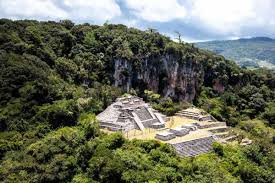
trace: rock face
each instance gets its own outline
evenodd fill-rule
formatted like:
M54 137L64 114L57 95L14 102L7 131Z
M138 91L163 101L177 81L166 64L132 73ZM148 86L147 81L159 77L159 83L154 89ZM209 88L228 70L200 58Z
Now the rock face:
M122 59L116 59L114 62L114 72L113 76L114 82L113 81L114 86L119 87L124 91L129 92L131 88L148 89L161 94L166 97L170 97L178 99L182 101L190 101L194 100L203 81L204 75L202 64L198 63L194 60L190 59L182 64L177 57L169 55L159 57L150 59L146 59L137 64L133 62Z

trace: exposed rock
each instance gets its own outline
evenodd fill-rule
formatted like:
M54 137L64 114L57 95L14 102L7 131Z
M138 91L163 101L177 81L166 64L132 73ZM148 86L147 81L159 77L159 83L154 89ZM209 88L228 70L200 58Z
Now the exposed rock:
M225 88L224 89L224 85L222 85L219 79L214 79L213 82L213 89L216 91L220 92L224 92Z
M155 92L161 93L163 96L168 97L176 98L180 100L189 101L194 100L203 81L204 73L202 65L191 59L186 62L182 63L178 61L179 59L174 56L167 55L156 58L146 59L141 62L139 66L135 66L134 62L128 61L124 59L116 59L114 63L114 75L113 73L114 83L113 81L114 86L119 87L124 91L129 92L131 88L142 88L151 90Z

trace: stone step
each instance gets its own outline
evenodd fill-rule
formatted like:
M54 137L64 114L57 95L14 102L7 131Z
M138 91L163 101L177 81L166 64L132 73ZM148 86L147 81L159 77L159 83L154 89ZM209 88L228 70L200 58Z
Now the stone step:
M181 114L176 114L176 116L184 117L192 119L199 120L200 117L198 116L189 115Z
M194 116L199 117L200 115L199 114L185 113L181 112L177 112L176 114L186 116Z
M211 132L213 133L224 132L229 129L226 127L228 126L217 126L219 127L214 127L210 129L207 130Z
M195 156L203 153L210 152L208 151L212 150L212 144L214 141L215 140L211 137L206 137L208 138L203 138L189 141L176 144L174 144L174 146L179 154L183 156Z
M215 136L219 138L224 138L228 136L229 134L229 132L227 131L225 132L221 132L215 133Z
M136 110L135 111L135 112L140 120L141 121L143 121L148 120L153 118L149 111L144 107L141 108Z
M222 122L209 122L209 124L200 124L199 122L194 124L200 129L211 128L215 127L226 126L226 123Z
M145 129L144 125L142 123L136 113L132 113L136 122L137 126L139 127L141 131L144 131Z

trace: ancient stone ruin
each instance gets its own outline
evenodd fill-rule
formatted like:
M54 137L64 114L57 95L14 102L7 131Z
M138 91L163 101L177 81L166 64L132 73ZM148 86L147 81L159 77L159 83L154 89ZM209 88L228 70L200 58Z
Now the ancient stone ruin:
M155 128L153 129L163 128L165 125L165 116L152 109L149 104L145 103L141 98L134 96L130 96L126 97L122 97L117 99L115 103L112 104L105 110L96 117L100 123L100 127L105 128L112 131L118 131L127 132L131 130L136 129L143 131L146 128Z
M171 132L165 132L167 131L156 134L155 138L163 141L167 141L172 139L176 137L176 134Z
M168 118L152 108L140 98L135 96L120 97L104 111L97 116L97 118L100 123L100 127L112 131L121 131L128 139L141 139L146 140L155 139L172 145L181 156L193 156L208 152L212 149L212 144L215 140L224 143L235 138L235 137L229 135L228 129L225 122L219 122L214 117L202 110L194 107L189 108L178 112L175 116ZM172 121L175 117L176 121Z
M177 112L176 115L178 116L182 116L188 118L194 119L200 121L217 121L214 117L210 115L206 112L202 110L198 109L194 107L193 107Z
M177 136L182 136L187 135L190 131L190 129L182 127L175 127L177 128L173 128L168 131L172 133L173 133Z

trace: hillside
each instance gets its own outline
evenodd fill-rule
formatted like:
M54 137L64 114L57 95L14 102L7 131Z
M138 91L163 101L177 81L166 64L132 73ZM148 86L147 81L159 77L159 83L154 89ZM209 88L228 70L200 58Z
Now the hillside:
M57 22L41 22L29 20L12 21L0 18L0 165L0 182L175 182L272 182L274 178L274 140L275 76L273 71L264 69L249 70L238 67L235 63L211 52L197 48L187 43L177 43L153 30L143 31L121 25L105 24L101 26L86 24L76 25L68 20ZM215 144L213 152L192 158L183 158L177 155L171 146L156 141L128 140L122 137L120 133L108 135L99 130L95 115L101 112L124 92L142 97L156 109L167 115L172 115L191 103L203 109L221 121L225 121L240 138L247 137L253 140L253 146L243 147L236 145L228 145Z
M213 51L214 52L223 55L225 58L233 60L239 65L242 66L255 68L256 67L260 67L275 68L275 40L267 37L255 37L246 39L244 38L236 40L213 41L195 43L195 45L201 48Z

